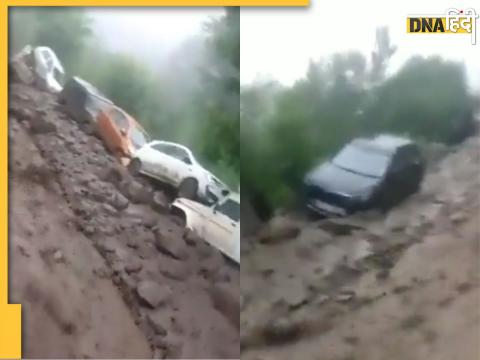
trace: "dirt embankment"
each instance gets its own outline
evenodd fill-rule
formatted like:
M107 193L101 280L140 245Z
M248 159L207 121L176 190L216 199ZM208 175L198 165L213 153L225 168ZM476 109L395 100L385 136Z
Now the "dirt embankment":
M132 178L106 151L101 141L71 119L55 96L20 83L10 85L9 122L9 154L11 302L23 304L23 357L61 358L239 358L239 329L233 313L239 298L239 271L226 264L222 255L202 241L184 239L181 221L168 213L168 198L150 182Z
M242 239L241 291L242 295L241 326L242 359L393 360L454 359L475 360L480 357L480 314L478 306L480 302L480 138L475 135L431 168L419 192L386 215L367 213L346 219L311 222L288 217L274 219L255 239Z

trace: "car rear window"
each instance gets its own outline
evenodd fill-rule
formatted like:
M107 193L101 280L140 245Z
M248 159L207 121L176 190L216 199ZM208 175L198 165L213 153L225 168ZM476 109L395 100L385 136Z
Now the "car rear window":
M130 134L130 139L133 145L137 150L147 143L147 139L145 135L138 127L134 126L131 131Z
M217 211L222 213L227 216L234 221L237 222L240 220L240 204L230 199L219 205L216 208Z
M119 109L113 108L109 113L110 117L114 123L118 126L119 129L127 129L129 125L129 121L126 115L121 111Z
M390 161L390 156L387 154L380 151L376 151L372 149L367 149L360 146L348 145L338 153L332 161L333 164L343 169L366 176L377 177L382 177L389 165Z

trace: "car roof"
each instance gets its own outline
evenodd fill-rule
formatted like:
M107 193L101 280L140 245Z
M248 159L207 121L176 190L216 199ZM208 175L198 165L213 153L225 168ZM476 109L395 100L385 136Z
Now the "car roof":
M390 153L394 152L399 148L414 143L409 138L403 137L387 134L381 134L374 137L368 138L358 138L352 141L352 144L379 150Z
M71 78L76 82L82 86L91 94L95 96L100 98L106 102L113 104L113 102L109 99L100 90L90 83L80 77L74 76Z
M52 57L54 67L56 68L63 73L64 73L64 69L56 54L50 47L42 46L37 46L34 51L48 51Z
M154 140L149 144L153 144L151 145L162 143L160 144L172 145L183 149L192 154L192 151L187 147L181 144L173 142L166 141L160 140Z

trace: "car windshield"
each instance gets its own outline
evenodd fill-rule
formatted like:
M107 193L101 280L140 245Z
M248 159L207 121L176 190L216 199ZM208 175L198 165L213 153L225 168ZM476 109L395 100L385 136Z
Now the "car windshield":
M390 157L386 154L358 146L348 145L341 150L339 154L336 155L332 162L335 166L339 167L348 171L367 176L376 177L382 177L389 165Z
M137 150L147 143L147 139L145 135L138 127L134 126L131 131L130 134L130 138L132 143Z
M230 199L215 207L216 210L227 216L234 221L237 222L240 220L240 204L237 202Z
M53 71L54 77L57 82L61 85L63 86L65 83L65 77L64 73L63 73L56 68L54 68Z

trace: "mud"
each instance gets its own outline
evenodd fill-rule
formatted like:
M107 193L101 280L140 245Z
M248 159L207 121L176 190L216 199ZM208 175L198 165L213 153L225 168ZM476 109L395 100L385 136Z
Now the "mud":
M241 326L242 359L368 360L479 359L480 314L478 308L480 297L480 228L478 222L480 215L480 137L475 135L432 165L419 193L408 199L386 215L371 212L340 220L307 221L301 217L289 215L272 221L258 237L242 239L241 291L242 295ZM288 227L301 231L289 231L279 228ZM279 241L273 236L276 232L282 235Z
M225 262L221 254L201 240L187 244L183 238L182 222L168 213L169 197L157 183L131 177L106 150L88 127L81 128L68 114L55 96L20 83L12 83L10 87L9 118L9 158L11 302L23 304L23 357L31 358L239 358L239 335L238 322L232 321L232 307L239 298L239 271ZM212 296L211 288L221 287L222 293Z

